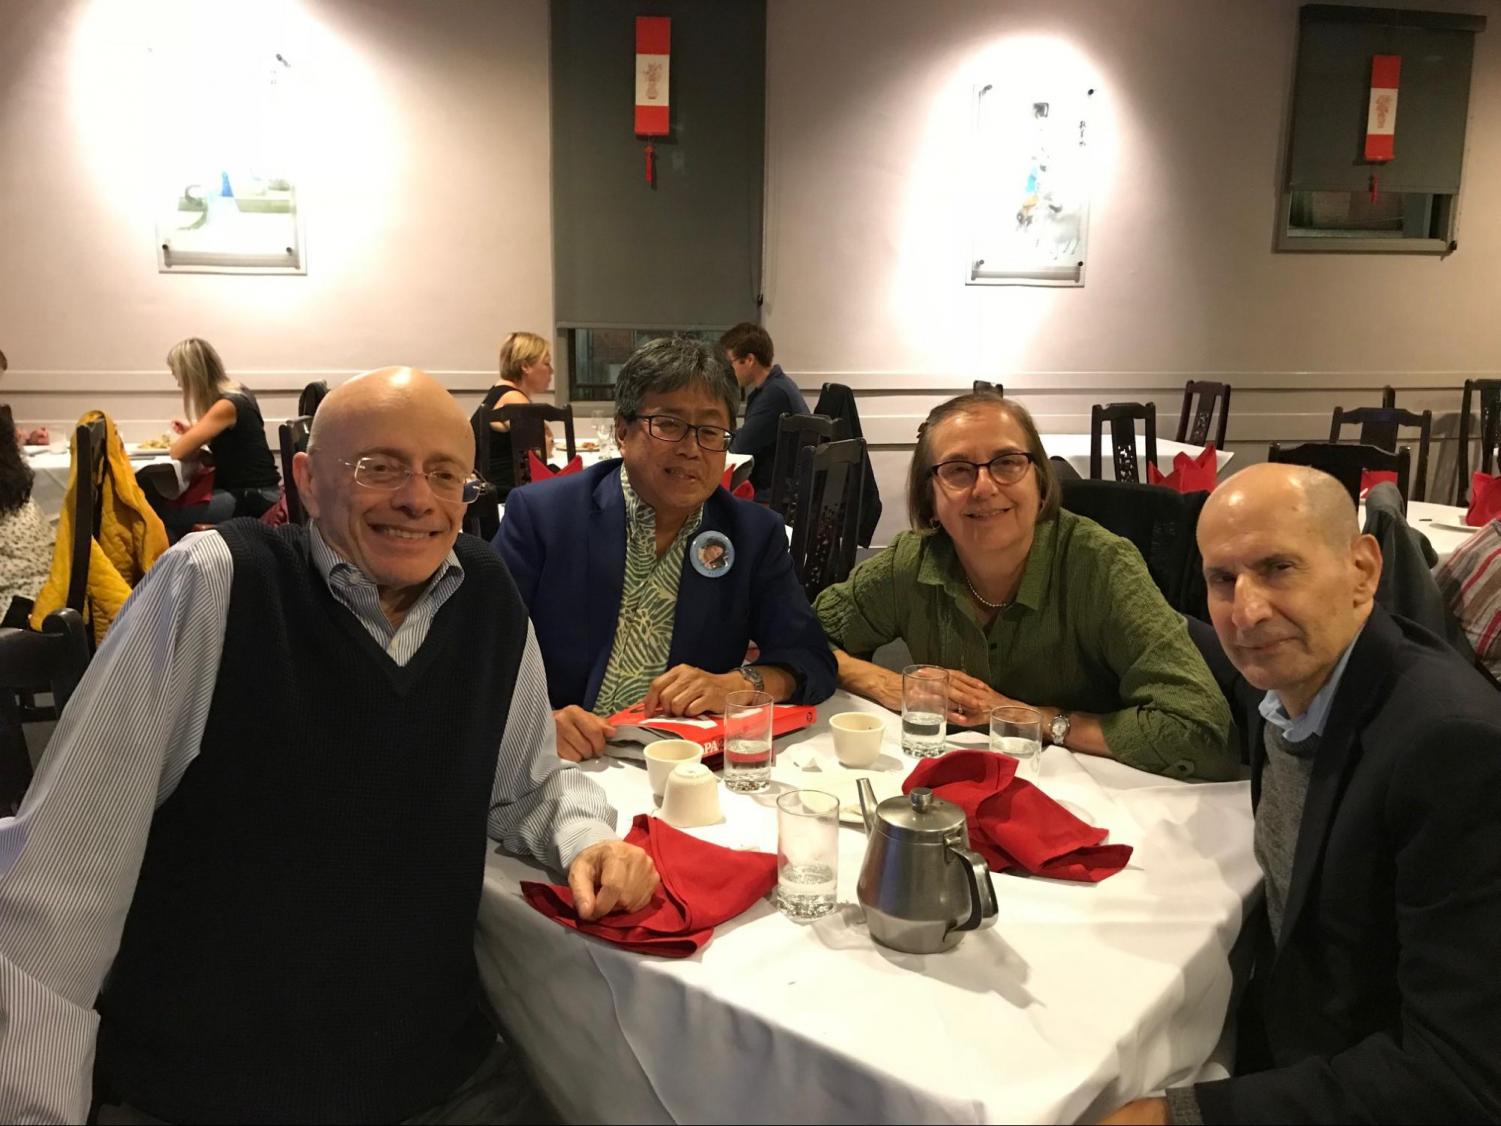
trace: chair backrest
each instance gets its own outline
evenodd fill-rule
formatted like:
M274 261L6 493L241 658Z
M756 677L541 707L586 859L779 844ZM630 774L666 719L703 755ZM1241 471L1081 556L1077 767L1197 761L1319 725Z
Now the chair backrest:
M1310 442L1286 447L1274 442L1269 448L1268 462L1310 466L1333 476L1343 484L1354 502L1359 503L1362 473L1366 471L1396 473L1398 489L1405 503L1409 496L1411 450L1405 446L1392 453L1374 446L1358 444Z
M575 431L572 405L558 406L541 403L520 403L499 407L490 412L490 420L508 423L511 442L511 453L515 487L530 483L531 476L528 452L535 452L541 460L546 461L546 423L561 422L565 432L566 460L572 460L576 453ZM485 464L488 468L488 449Z
M89 636L79 612L65 607L46 616L41 633L26 629L0 628L0 815L6 815L24 795L33 774L23 729L20 696L21 692L51 691L56 714L60 714L84 674L91 656Z
M1097 480L1103 477L1102 450L1101 452L1103 424L1108 421L1111 427L1112 455L1115 481L1141 482L1146 473L1138 465L1134 421L1141 420L1144 424L1146 459L1156 464L1156 418L1155 403L1125 403L1092 405L1091 418L1090 477Z
M98 534L101 514L103 469L106 451L107 430L105 420L99 419L76 427L72 453L75 488L72 515L73 539L66 606L82 614L84 610L91 548L94 537Z
M1186 381L1175 441L1203 446L1211 439L1210 429L1217 404L1219 409L1218 427L1212 436L1218 450L1224 450L1232 386L1218 381Z
M855 394L852 388L841 383L824 382L814 414L837 420L844 424L844 430L838 434L840 439L864 437ZM859 530L859 546L868 547L872 541L879 523L883 508L879 487L870 458L868 444L863 464L864 477L861 524Z
M791 552L795 569L810 601L824 588L847 578L854 564L864 488L865 439L856 438L803 446L798 455L796 503L791 542Z
M1381 407L1389 409L1395 407L1396 403L1396 391L1394 387L1390 385L1384 385L1383 387Z
M298 415L312 419L322 401L329 393L330 389L326 381L319 380L308 383L299 395L298 406Z
M992 392L1002 396L1006 395L1003 384L978 379L973 381L972 389L973 393Z
M295 454L307 450L312 419L309 415L289 419L280 424L279 431L283 483L289 523L302 524L307 522L308 515L301 501L292 468Z
M1397 450L1400 427L1409 427L1419 429L1418 453L1412 499L1422 501L1426 499L1426 480L1432 425L1432 410L1419 414L1393 407L1344 409L1337 407L1333 409L1329 441L1337 443L1342 440L1341 430L1344 425L1360 425L1359 442L1393 452Z
M1061 507L1092 520L1133 543L1147 564L1149 572L1165 599L1174 609L1198 618L1207 617L1207 600L1195 538L1198 514L1208 494L1184 494L1163 486L1115 481L1074 478L1061 480Z
M843 421L816 414L802 415L784 413L779 417L776 450L774 458L769 506L780 514L788 524L792 524L797 501L796 488L800 451L805 447L843 439L846 433Z
M1475 398L1479 400L1479 436L1481 444L1480 471L1490 475L1501 456L1501 379L1465 380L1463 392L1459 424L1457 505L1468 506L1471 481L1470 465L1471 413Z

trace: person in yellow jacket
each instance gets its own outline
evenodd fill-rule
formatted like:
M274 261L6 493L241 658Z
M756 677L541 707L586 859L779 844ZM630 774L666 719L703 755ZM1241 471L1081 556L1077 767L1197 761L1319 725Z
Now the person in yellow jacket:
M104 422L107 434L100 492L99 532L92 543L83 615L92 625L95 644L99 645L134 586L169 545L165 527L150 505L135 478L133 468L113 422L100 411L90 411L79 419L80 426L99 420ZM75 533L87 535L89 530L73 528L75 489L89 485L79 481L80 456L75 431L74 446L69 481L58 528L50 574L35 603L29 624L39 631L46 615L66 605Z

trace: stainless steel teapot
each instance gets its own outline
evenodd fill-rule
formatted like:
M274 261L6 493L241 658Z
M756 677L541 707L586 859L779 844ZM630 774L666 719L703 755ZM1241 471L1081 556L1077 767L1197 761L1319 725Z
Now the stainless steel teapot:
M893 797L877 804L868 778L857 782L862 812L869 840L856 891L872 938L896 950L919 954L936 953L956 947L966 932L993 926L997 916L997 903L986 860L968 847L967 820L961 808L934 795L928 787L917 787L908 795Z

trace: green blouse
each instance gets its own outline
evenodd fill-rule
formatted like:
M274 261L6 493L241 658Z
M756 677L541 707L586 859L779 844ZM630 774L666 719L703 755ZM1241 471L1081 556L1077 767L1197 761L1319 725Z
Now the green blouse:
M1231 740L1232 719L1226 701L1176 612L1166 603L1132 543L1065 509L1053 521L1039 523L1017 596L986 630L970 597L952 542L942 531L926 536L904 531L888 548L858 566L847 580L821 592L814 607L832 644L862 659L887 642L904 639L916 662L961 669L1011 698L1037 705L1098 714L1111 755L1127 764L1162 775L1220 780L1238 777L1239 765Z

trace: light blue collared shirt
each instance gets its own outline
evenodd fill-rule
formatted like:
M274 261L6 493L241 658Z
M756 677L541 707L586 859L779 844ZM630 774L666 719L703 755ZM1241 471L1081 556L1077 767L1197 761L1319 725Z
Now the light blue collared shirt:
M1358 631L1356 636L1345 650L1330 676L1316 694L1303 714L1296 718L1290 716L1275 689L1268 691L1259 706L1260 713L1266 721L1280 728L1287 743L1298 743L1312 736L1322 736L1333 701L1354 647L1360 636Z

